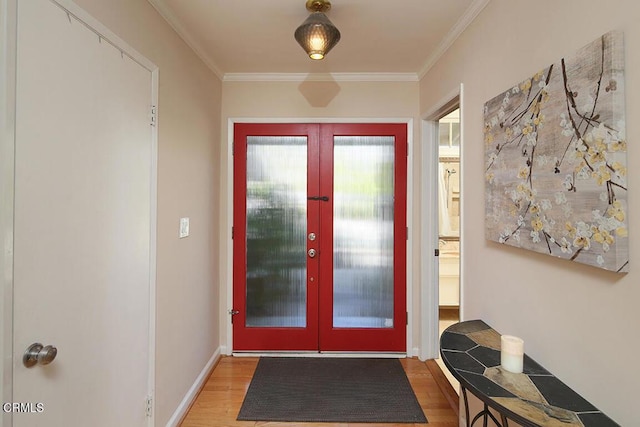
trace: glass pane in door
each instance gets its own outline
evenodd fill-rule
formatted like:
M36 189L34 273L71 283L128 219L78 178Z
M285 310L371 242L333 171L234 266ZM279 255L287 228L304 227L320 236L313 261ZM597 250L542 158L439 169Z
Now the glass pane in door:
M306 315L306 247L307 201L307 137L248 136L247 141L246 249L247 253L246 302L246 326L251 327L305 327L307 322Z
M333 327L338 328L392 328L394 315L394 153L395 137L367 136L334 136L334 191L333 258L334 262L333 283Z

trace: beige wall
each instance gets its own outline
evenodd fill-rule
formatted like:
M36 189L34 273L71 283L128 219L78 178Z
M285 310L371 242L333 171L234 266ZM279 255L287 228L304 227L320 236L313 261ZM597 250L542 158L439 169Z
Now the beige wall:
M333 117L337 120L353 119L354 122L376 119L413 119L414 128L408 132L413 132L414 143L419 140L418 89L418 82L371 82L319 81L289 82L234 82L230 81L223 84L222 108L222 138L223 144L220 161L221 179L221 202L224 206L229 200L233 186L229 179L228 157L229 139L227 125L230 119L240 121L244 119L261 120L287 120L298 121L302 119L330 121ZM221 287L221 310L227 311L227 290L230 290L231 278L227 273L227 266L231 264L230 241L222 241L220 251L220 284L226 284ZM414 303L413 316L415 327L413 334L413 342L415 347L419 331L417 319L419 296L417 289L419 277L414 273L413 280L414 294L413 299ZM220 226L221 230L229 230L232 222L230 217L222 212ZM227 332L227 326L223 323L220 330L222 343L231 342ZM417 272L419 242L415 238L413 263ZM419 206L419 201L416 197L420 189L417 180L414 184L414 206ZM419 236L418 227L411 235ZM419 158L419 152L414 152L414 160Z
M535 2L493 0L420 83L421 112L429 111L448 92L464 83L463 116L464 123L462 240L463 308L466 319L481 318L501 332L524 337L527 353L624 426L638 425L637 400L640 369L637 365L640 290L640 255L636 233L640 228L640 197L633 196L635 189L640 188L640 177L637 173L640 154L634 141L640 137L640 58L640 7L637 0L614 0L605 2L593 0L542 0ZM540 69L594 40L604 33L615 29L624 31L626 48L626 92L629 183L630 274L621 275L489 242L484 238L484 180L483 103Z
M216 165L219 157L221 82L177 35L146 0L75 0L80 6L159 67L159 94L157 275L156 410L155 425L164 427L219 345L218 325L219 321L217 274L219 177ZM179 217L190 217L191 236L178 240Z

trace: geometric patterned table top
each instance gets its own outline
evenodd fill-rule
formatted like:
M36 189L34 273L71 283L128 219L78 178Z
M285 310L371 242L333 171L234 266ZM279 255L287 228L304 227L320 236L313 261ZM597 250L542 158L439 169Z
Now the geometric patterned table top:
M523 368L523 373L517 374L502 369L500 365L500 334L481 320L474 320L457 323L444 330L440 340L441 358L447 367L463 386L490 407L505 415L510 419L527 427L620 427L619 425L525 354Z

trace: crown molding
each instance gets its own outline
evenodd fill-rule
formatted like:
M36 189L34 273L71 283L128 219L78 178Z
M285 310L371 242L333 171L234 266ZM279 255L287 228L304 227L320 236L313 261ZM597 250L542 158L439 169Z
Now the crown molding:
M418 75L414 73L226 73L222 81L229 82L294 82L313 81L320 82L324 81L347 82L419 82Z
M169 7L165 4L163 0L148 0L148 1L164 19L176 32L182 39L205 64L208 68L222 80L224 78L224 74L209 55L208 55L203 47L191 36L189 31L182 25L177 17L173 13Z
M193 38L190 33L180 22L163 0L147 0L184 41L215 75L224 81L249 82L286 82L319 81L372 82L416 82L423 78L428 72L486 6L491 0L474 0L462 16L423 65L418 73L224 73L216 64L212 57L208 55L202 45Z
M422 79L444 54L487 5L491 0L475 0L473 2L444 38L439 45L429 57L418 73L418 78Z

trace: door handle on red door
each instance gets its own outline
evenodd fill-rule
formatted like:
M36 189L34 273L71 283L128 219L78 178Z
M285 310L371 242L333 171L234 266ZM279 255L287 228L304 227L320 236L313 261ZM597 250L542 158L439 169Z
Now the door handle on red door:
M42 365L46 365L50 363L54 360L57 355L57 348L51 345L44 346L39 343L34 343L28 347L23 356L23 363L25 367L30 368L38 364Z
M314 258L316 255L316 250L312 248L308 250L308 254L310 258Z

